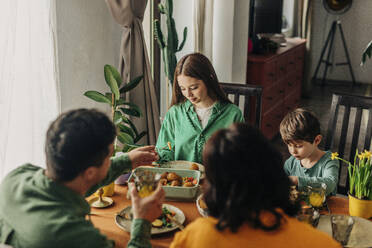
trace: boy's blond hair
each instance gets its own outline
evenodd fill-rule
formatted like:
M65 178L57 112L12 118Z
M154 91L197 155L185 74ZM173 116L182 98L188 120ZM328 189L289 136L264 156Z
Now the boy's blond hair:
M320 125L319 121L315 115L310 111L302 108L298 108L288 113L283 119L280 124L280 133L283 141L287 144L293 141L300 140L306 141L312 143L313 143L316 136L320 134Z

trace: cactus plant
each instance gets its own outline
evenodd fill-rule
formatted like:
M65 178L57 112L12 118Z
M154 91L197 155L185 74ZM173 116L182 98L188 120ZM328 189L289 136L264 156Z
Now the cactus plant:
M162 30L161 31L159 20L154 20L154 34L157 41L162 52L162 56L164 64L164 69L166 77L172 86L173 84L173 78L175 69L177 64L176 53L182 49L185 43L187 36L187 27L184 28L183 35L183 40L179 46L178 36L176 31L175 22L172 16L173 14L173 0L165 0L165 4L159 3L158 8L160 13L166 16L167 36L167 40L166 42Z

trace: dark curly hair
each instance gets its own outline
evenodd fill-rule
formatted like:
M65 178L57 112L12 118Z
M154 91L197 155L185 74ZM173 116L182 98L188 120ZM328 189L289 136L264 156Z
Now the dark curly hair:
M203 160L206 170L207 185L205 191L205 199L210 215L218 219L216 227L219 231L228 228L233 232L236 232L240 226L246 223L250 225L254 228L260 228L266 231L274 230L280 227L282 216L281 208L288 216L293 216L297 213L298 207L290 203L289 196L290 182L283 169L283 162L281 154L273 146L263 135L258 129L247 124L241 123L237 124L233 124L230 128L217 131L207 142L203 152ZM262 222L259 215L264 212L271 212L275 218L273 225L268 225Z
M104 160L109 153L109 147L114 141L116 134L116 130L114 125L106 115L94 109L79 109L69 111L60 115L48 128L46 139L45 148L47 167L48 171L54 180L65 182L72 180L82 172L91 166L101 166Z
M317 135L321 134L320 123L318 119L313 112L302 108L297 108L286 115L283 119L280 124L280 133L283 141L287 144L293 141L299 140L306 141L310 143L313 143Z

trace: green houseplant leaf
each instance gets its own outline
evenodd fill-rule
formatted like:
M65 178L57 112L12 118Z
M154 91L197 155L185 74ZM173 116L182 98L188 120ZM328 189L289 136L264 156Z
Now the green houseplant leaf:
M361 66L364 65L365 61L366 63L367 57L369 58L371 58L372 54L372 41L370 41L366 47L362 54L362 57Z
M83 94L87 97L97 102L106 103L110 104L111 106L111 99L108 98L102 94L96 91L87 91Z
M143 76L140 76L133 79L133 80L129 82L124 86L120 89L120 93L124 93L129 91L133 89L140 83L143 78Z
M131 128L127 126L122 124L118 124L117 126L119 127L120 131L128 134L134 139L135 139L136 134L134 132Z
M133 138L128 134L123 132L121 132L119 131L117 135L118 140L122 143L125 144L134 144Z
M115 78L111 70L111 68L109 65L105 65L104 70L104 74L105 80L108 86L110 87L111 91L114 95L116 100L118 100L120 99L120 95L118 85L118 83Z
M118 72L116 68L111 65L105 65L105 69L106 68L111 71L112 74L117 83L118 88L120 88L120 87L122 83L122 79L119 72Z

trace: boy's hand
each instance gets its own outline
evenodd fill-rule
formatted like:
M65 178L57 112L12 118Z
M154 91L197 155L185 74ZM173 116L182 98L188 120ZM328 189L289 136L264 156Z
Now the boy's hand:
M289 176L289 178L292 184L294 185L298 185L298 177L296 176Z
M128 153L129 159L131 160L132 164L132 168L134 169L139 166L144 165L149 165L153 162L159 159L159 157L156 151L155 150L155 146L151 145L153 146L145 146L137 148L129 152Z
M140 198L136 189L134 183L129 183L129 188L131 197L133 217L135 219L145 219L151 222L161 215L162 211L162 204L164 200L165 193L161 185L159 184L154 192L149 196L142 198Z

